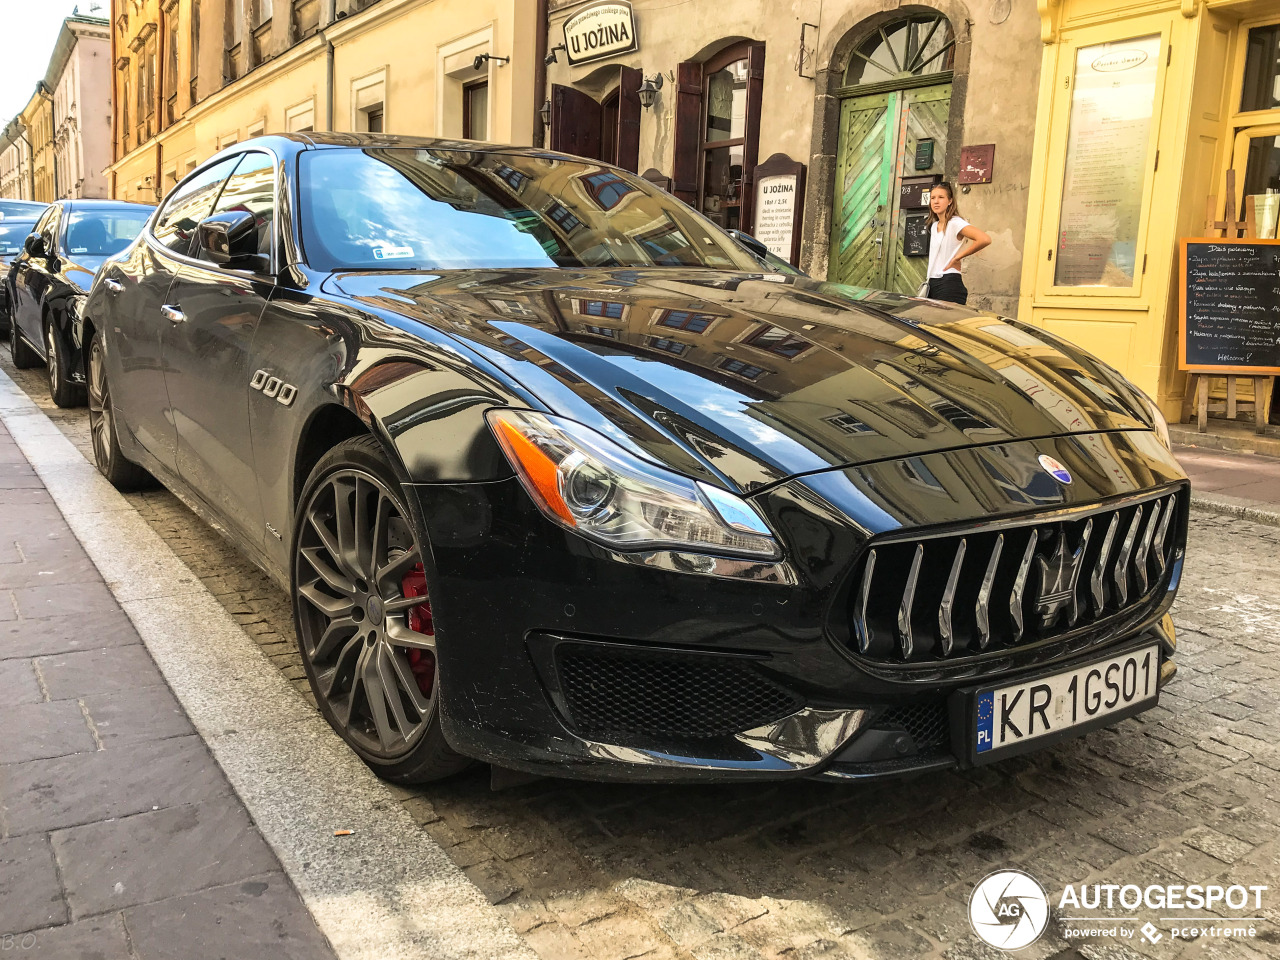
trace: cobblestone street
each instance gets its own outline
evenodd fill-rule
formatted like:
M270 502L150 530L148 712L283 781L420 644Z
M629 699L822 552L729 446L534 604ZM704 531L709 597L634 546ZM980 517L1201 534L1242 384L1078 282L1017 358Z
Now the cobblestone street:
M805 782L747 787L650 787L541 780L494 794L486 769L423 790L396 790L413 817L501 910L543 960L689 960L726 960L1001 956L974 938L964 911L974 884L993 869L1018 866L1042 881L1055 908L1050 931L1021 957L1280 957L1280 670L1273 652L1280 626L1280 528L1196 512L1192 518L1187 570L1175 613L1179 674L1155 711L1065 745L963 774L950 773L868 787ZM1174 940L1161 916L1213 917L1224 911L1141 911L1134 916L1167 932L1160 941L1066 940L1056 906L1064 883L1267 884L1254 938ZM128 499L298 688L310 697L295 648L289 598L166 490L128 495ZM2 366L91 460L85 410L60 411L49 402L43 371L15 371L5 356Z

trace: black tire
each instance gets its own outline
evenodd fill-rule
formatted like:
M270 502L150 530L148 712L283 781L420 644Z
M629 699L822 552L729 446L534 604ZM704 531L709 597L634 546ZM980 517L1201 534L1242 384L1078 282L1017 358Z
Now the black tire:
M118 490L128 492L154 485L154 480L146 470L125 457L119 446L115 414L106 373L101 335L94 333L89 348L89 374L88 397L90 429L96 464L99 471Z
M313 469L301 495L292 539L291 588L298 645L311 688L324 717L379 777L397 783L422 783L453 776L473 762L450 748L441 730L439 677L420 523L397 472L371 435L348 439L327 453Z
M11 327L9 340L11 356L14 366L19 369L30 369L41 365L41 357L24 339L16 322L11 322Z
M67 408L83 406L86 400L85 386L71 382L64 343L51 317L46 317L44 323L44 335L46 351L46 366L51 398L58 407Z

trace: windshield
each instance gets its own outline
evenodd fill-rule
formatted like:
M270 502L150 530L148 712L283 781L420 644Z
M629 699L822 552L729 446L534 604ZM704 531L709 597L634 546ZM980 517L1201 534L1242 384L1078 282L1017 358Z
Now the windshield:
M135 209L125 207L77 210L71 211L66 228L66 252L71 257L108 257L120 252L139 234L150 216L153 208L140 206Z
M35 221L27 221L7 220L0 223L0 258L7 258L21 253L25 239L34 229Z
M319 270L421 270L482 268L699 266L759 272L758 264L729 237L686 205L638 178L592 162L435 149L310 150L300 157L300 226L307 263Z

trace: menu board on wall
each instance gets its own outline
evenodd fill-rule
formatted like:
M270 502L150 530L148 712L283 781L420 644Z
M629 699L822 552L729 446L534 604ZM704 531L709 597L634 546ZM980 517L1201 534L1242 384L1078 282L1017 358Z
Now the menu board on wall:
M1280 240L1185 239L1181 241L1182 287L1180 294L1180 368L1188 370L1250 373L1256 375L1280 374Z
M1055 286L1089 286L1127 288L1134 285L1138 238L1147 175L1162 38L1159 34L1077 49L1062 196L1058 228Z

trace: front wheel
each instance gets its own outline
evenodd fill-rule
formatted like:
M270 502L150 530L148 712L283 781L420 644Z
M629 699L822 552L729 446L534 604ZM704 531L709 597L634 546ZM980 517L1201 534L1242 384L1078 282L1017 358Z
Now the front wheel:
M441 729L436 639L422 549L401 483L372 436L347 440L328 453L313 470L302 495L294 531L291 579L298 644L312 691L330 724L381 778L402 783L426 782L448 777L472 762L448 747Z
M88 397L90 431L96 465L100 473L121 491L136 490L151 484L152 479L147 471L124 456L118 441L116 418L106 372L105 357L101 336L95 333L92 338L89 351L89 374Z
M44 333L46 349L46 367L51 398L56 405L62 408L76 407L85 404L84 387L71 381L66 354L62 347L61 340L52 318L45 318Z

